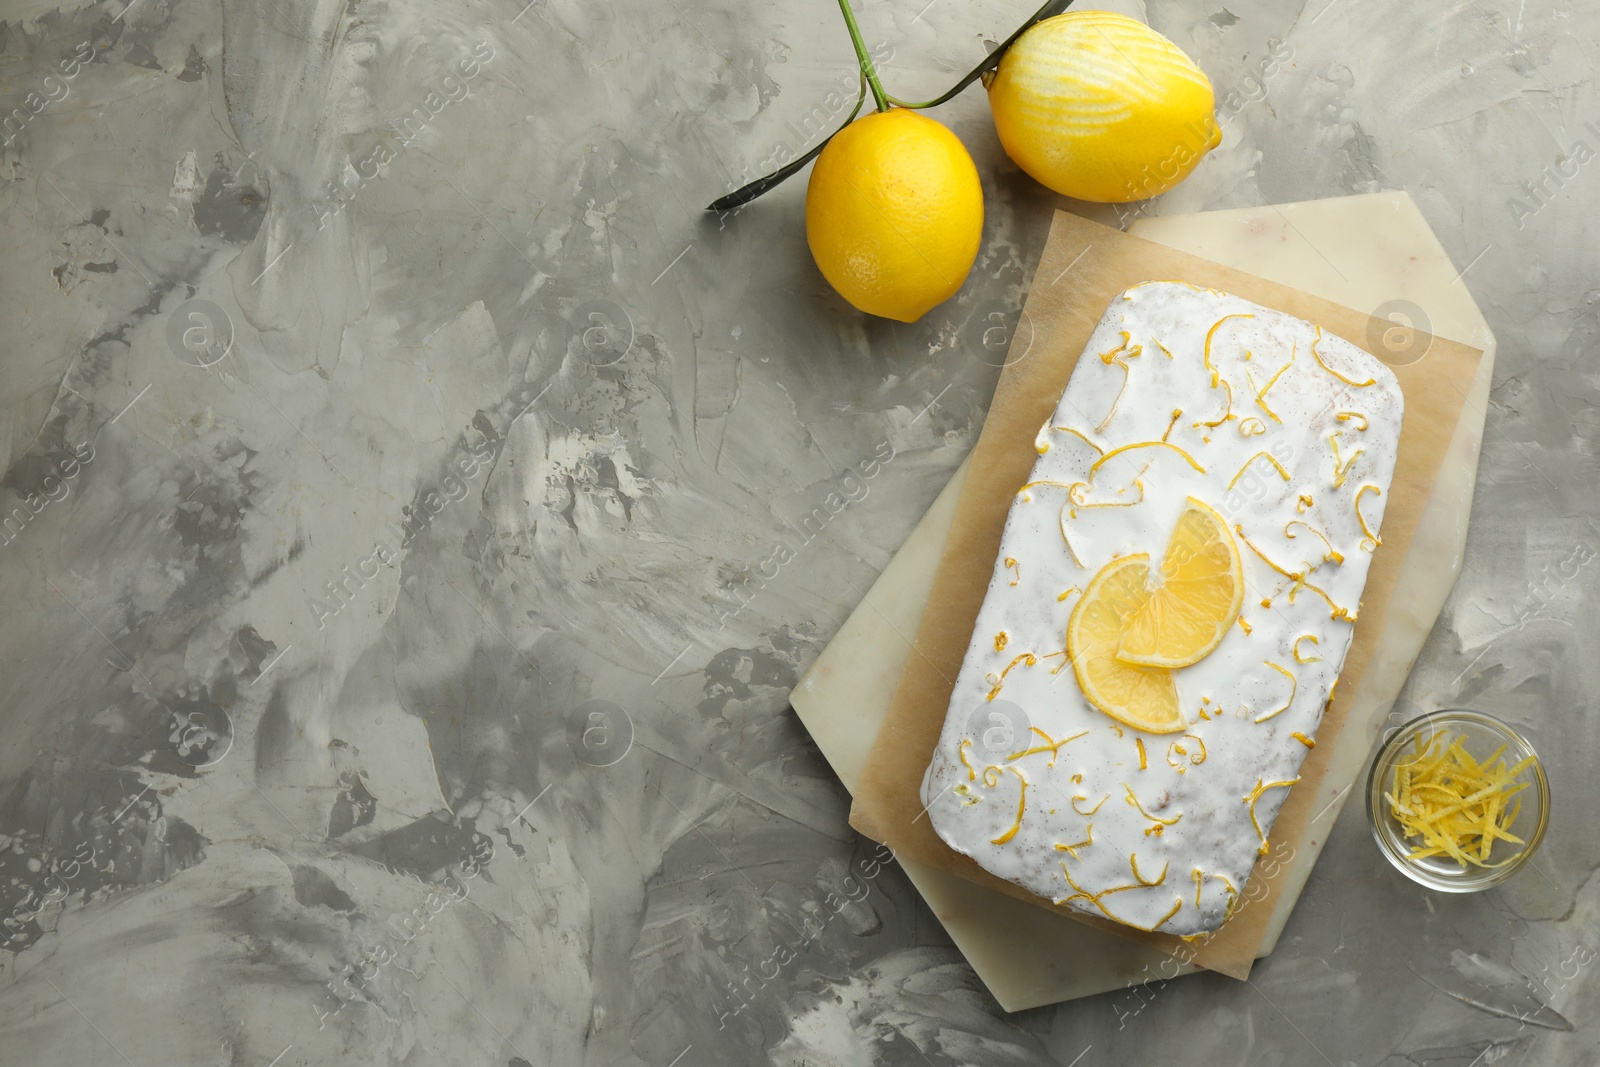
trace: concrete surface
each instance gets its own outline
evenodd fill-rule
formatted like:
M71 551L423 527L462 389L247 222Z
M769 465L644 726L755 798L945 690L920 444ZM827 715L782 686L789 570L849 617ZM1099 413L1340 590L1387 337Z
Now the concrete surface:
M1198 59L1217 85L1225 142L1184 186L1139 212L1174 213L1402 187L1414 194L1500 339L1466 570L1406 692L1415 707L1479 706L1524 727L1547 759L1555 822L1534 867L1501 889L1464 899L1426 895L1387 866L1349 805L1276 952L1245 985L1209 975L1008 1017L989 999L895 868L845 827L847 800L783 697L973 444L999 369L993 330L1014 323L1054 207L1115 223L1120 213L1061 201L1008 164L977 88L937 112L973 150L988 198L983 251L963 292L913 326L862 319L827 289L804 248L801 179L720 220L704 204L808 145L850 107L853 59L835 4L280 0L55 4L9 0L0 23L0 453L0 603L0 915L0 1059L16 1063L674 1065L1157 1063L1592 1063L1600 935L1593 637L1600 614L1596 245L1591 230L1600 118L1592 67L1600 9L1509 0L1442 3L1152 0L1148 18ZM857 9L896 96L934 96L1031 11L1031 2L865 1Z

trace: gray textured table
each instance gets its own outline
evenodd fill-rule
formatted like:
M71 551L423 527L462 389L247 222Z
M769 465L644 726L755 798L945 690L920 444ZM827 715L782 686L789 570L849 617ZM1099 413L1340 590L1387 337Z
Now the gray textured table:
M1212 975L1005 1017L895 869L846 828L847 797L786 707L785 695L973 443L998 372L991 331L1015 321L1056 199L1005 160L978 89L938 112L973 150L988 198L983 252L963 293L913 326L863 320L827 289L806 253L798 180L722 221L699 209L838 122L854 82L852 55L834 4L322 3L9 0L0 27L0 313L3 317L0 791L0 1061L23 1064L672 1064L1593 1063L1600 950L1595 718L1597 373L1594 207L1600 114L1593 78L1600 10L1503 0L1407 7L1370 0L1151 3L1149 19L1197 58L1217 86L1225 143L1182 188L1143 210L1165 214L1403 187L1416 197L1497 332L1501 348L1464 574L1407 688L1416 707L1480 706L1521 725L1545 754L1557 800L1551 834L1531 871L1478 897L1429 897L1386 866L1350 804L1281 943L1246 985ZM1031 4L864 0L860 21L899 96L933 96L1031 11ZM796 523L832 494L846 503L814 534Z

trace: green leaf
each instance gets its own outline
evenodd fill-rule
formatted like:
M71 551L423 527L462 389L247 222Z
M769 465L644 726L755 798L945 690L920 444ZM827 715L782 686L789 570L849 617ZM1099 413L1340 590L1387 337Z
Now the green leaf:
M919 109L935 107L949 101L985 74L997 68L1002 57L1021 35L1037 23L1065 12L1074 0L1049 0L1027 21L1014 32L981 63L968 73L952 88L933 100L914 104L900 105Z
M857 102L844 123L839 128L801 157L774 172L752 182L708 205L707 211L722 212L739 207L753 200L782 182L802 168L819 154L834 135L853 122L863 106L867 92L867 86L863 78Z
M845 123L803 156L771 174L766 175L711 203L705 210L723 212L747 204L783 182L815 158L838 132L854 121L865 100L866 87L863 83L860 97ZM1045 4L981 62L945 93L930 101L911 105L899 104L915 109L930 108L944 103L953 98L989 71L994 70L1007 50L1024 32L1037 23L1063 13L1074 0L1048 0Z

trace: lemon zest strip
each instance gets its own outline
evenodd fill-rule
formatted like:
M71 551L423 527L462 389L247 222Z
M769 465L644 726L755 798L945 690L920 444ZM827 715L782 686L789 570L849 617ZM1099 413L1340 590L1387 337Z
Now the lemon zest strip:
M1296 776L1293 780L1266 782L1260 779L1249 795L1242 798L1248 805L1249 814L1253 825L1260 839L1259 854L1264 855L1269 851L1267 838L1260 825L1254 807L1266 790L1281 787L1291 787L1300 781L1300 777Z
M972 744L971 739L963 739L958 745L958 754L960 761L967 769L969 775L968 782L975 781L977 776L975 770L969 761L966 752L966 747Z
M1076 485L1084 483L1071 483L1048 479L1040 480L1027 482L1017 491L1017 495L1023 497L1025 503L1030 501L1032 497L1025 495L1029 489L1035 486L1048 486L1064 488L1070 490Z
M1027 779L1017 767L1008 767L1001 768L993 766L986 768L984 776L986 785L993 789L998 783L999 776L991 783L989 779L989 772L996 770L1001 771L1008 770L1015 774L1020 784L1019 803L1014 824L1007 830L995 839L991 839L991 843L998 845L1008 843L1020 829L1026 805L1026 790L1029 784Z
M1077 490L1087 490L1090 485L1085 482L1072 483L1068 490L1069 499L1076 508L1091 509L1117 507L1131 507L1142 503L1144 492L1142 481L1136 479L1134 484L1139 490L1139 498L1133 501L1125 502L1110 502L1088 503L1081 499Z
M1232 395L1231 384L1225 379L1219 379L1221 385L1226 391L1227 399L1224 412L1220 417L1213 421L1198 421L1193 424L1193 429L1202 427L1215 428L1226 422L1237 417L1232 411Z
M1059 742L1054 741L1043 731L1036 727L1030 727L1031 732L1037 734L1044 740L1044 744L1032 747L1012 754L1006 757L1007 763L1033 754L1048 751L1052 754L1048 765L1053 766L1060 748L1071 741L1087 735L1089 731L1085 730L1065 738Z
M1058 516L1058 524L1065 546L1076 564L1081 568L1086 567L1081 558L1072 545L1067 533L1066 524L1069 517L1069 508L1064 504ZM1066 594L1062 594L1060 599L1064 599Z
M1272 465L1286 482L1290 480L1290 476L1278 460L1263 450L1251 456L1240 469L1228 484L1227 489L1231 490L1248 470L1257 458L1267 458Z
M1188 288L1197 293L1206 293L1219 296L1228 295L1212 288L1197 286L1190 282L1179 279L1172 279L1160 280L1152 279L1129 287L1123 293L1124 299L1132 299L1127 294L1151 285L1180 285Z
M1316 742L1299 731L1292 732L1290 736L1304 745L1309 749L1315 748Z
M1418 821L1418 825L1427 826L1444 817L1461 811L1496 792L1501 791L1501 783L1495 782L1479 790L1429 814ZM1528 757L1514 766L1508 774L1513 776L1533 763L1533 757ZM1526 788L1526 783L1519 783L1509 788L1511 792L1519 792Z
M1333 619L1354 622L1357 616L1335 603L1327 593L1313 583L1307 581L1304 573L1293 573L1276 564L1242 534L1242 527L1236 524L1234 529L1242 541L1265 563L1280 574L1294 582L1289 591L1290 602L1293 603L1298 590L1304 588L1316 593L1331 607Z
M1107 917L1120 922L1108 911L1099 902L1102 897L1118 892L1141 888L1138 884L1111 887L1094 894L1090 894L1075 883L1068 872L1064 860L1060 864L1068 884L1076 891L1073 895L1053 900L1056 905L1066 904L1078 899L1084 899L1098 907Z
M1070 665L1069 652L1064 649L1061 651L1042 655L1040 660L1047 660L1052 658L1061 657L1063 662L1051 671L1052 675L1058 674L1066 667Z
M1002 671L999 679L987 695L986 700L992 701L1000 692L1007 674L1020 662L1026 661L1024 665L1030 667L1036 665L1038 659L1034 653L1024 652L1015 657Z
M1134 346L1130 352L1127 347L1131 340L1130 334L1123 330L1123 344L1116 349L1101 354L1100 358L1107 364L1116 364L1124 370L1124 380L1119 391L1106 415L1096 427L1095 432L1102 433L1115 414L1131 377L1131 370L1125 359L1135 358L1142 353L1142 346Z
M1293 655L1296 662L1302 664L1323 661L1321 656L1302 656L1300 649L1300 643L1307 640L1319 646L1320 642L1316 635L1307 633L1302 635L1296 639L1293 645Z
M1184 734L1178 739L1170 743L1166 756L1166 763L1183 774L1187 768L1182 767L1183 759L1174 762L1174 755L1186 758L1190 765L1197 766L1205 762L1208 754L1203 740L1198 735L1190 734ZM1180 742L1187 739L1192 739L1198 746L1198 752L1190 753Z
M1079 858L1076 850L1093 845L1092 823L1086 825L1086 840L1070 845L1057 843L1053 846L1057 851L1066 852L1075 859Z
M1375 378L1369 379L1363 382L1358 382L1346 377L1327 365L1323 360L1316 346L1322 339L1322 327L1316 326L1317 337L1311 346L1312 354L1318 364L1328 373L1345 384L1355 387L1367 387L1375 384Z
M1071 799L1070 805L1076 813L1086 817L1095 814L1109 797L1109 791L1092 809L1085 811L1078 808L1078 801L1087 799L1086 795L1074 795Z
M1101 902L1102 898L1117 892L1148 887L1138 883L1112 887L1093 894L1089 893L1076 884L1062 860L1061 867L1066 881L1075 890L1074 894L1052 901L1059 906L1082 898L1092 904L1108 918L1123 925L1147 932L1153 932L1171 918L1181 907L1183 902L1181 897L1177 898L1173 908L1154 924L1147 927L1130 922L1113 914Z
M1104 363L1110 364L1122 358L1121 354L1128 351L1131 340L1131 334L1127 331L1119 331L1123 339L1121 344L1105 353L1101 353L1100 357ZM1130 355L1137 355L1140 350L1137 346Z
M1255 402L1259 408L1275 422L1282 425L1282 420L1265 402L1265 394L1276 382L1278 378L1294 362L1292 357L1290 363L1283 366L1273 376L1264 387L1258 386L1253 376L1248 369L1243 372L1252 389L1256 389ZM1250 358L1250 353L1246 352L1246 359Z
M1364 432L1368 429L1369 423L1367 417L1363 414L1353 411L1342 411L1336 413L1336 419L1342 422L1349 421L1353 419L1360 419L1360 424L1356 427L1358 431Z
M1285 524L1284 530L1286 538L1293 539L1297 536L1290 532L1292 526L1300 525L1316 536L1323 542L1327 550L1323 558L1324 562L1331 562L1341 565L1344 561L1344 556L1334 548L1327 536L1302 520L1293 520Z
M1010 569L1015 568L1017 576L1008 584L1013 587L1020 583L1020 566L1017 560L1011 556L1004 559L1004 565L1006 569Z
M1126 925L1145 932L1154 932L1180 910L1183 902L1181 897L1177 897L1173 906L1160 920L1148 927L1140 926L1122 919L1116 920Z
M1125 391L1131 375L1131 369L1119 359L1115 363L1124 370L1124 381L1107 413L1095 428L1096 432L1103 432L1116 413L1121 397Z
M1354 499L1354 508L1358 521L1365 536L1360 545L1361 549L1372 552L1383 542L1370 528L1361 513L1360 506L1362 495L1370 489L1377 495L1382 496L1382 489L1376 485L1366 483L1357 492Z
M1252 416L1241 421L1238 430L1241 437L1258 436L1264 434L1266 430L1265 423L1258 418Z
M1225 909L1225 921L1232 916L1239 900L1239 892L1225 875L1216 874L1212 876L1223 881L1230 900Z
M1098 452L1103 455L1105 450L1081 431L1073 427L1062 425L1052 425L1046 424L1036 437L1035 446L1037 453L1042 454L1048 451L1050 446L1047 439L1047 435L1052 432L1068 433L1076 436Z
M1347 479L1350 470L1357 458L1365 452L1364 448L1358 448L1345 460L1341 460L1338 439L1339 435L1337 431L1328 437L1334 453L1334 471L1333 486L1337 488L1341 487Z
M1254 315L1250 313L1237 313L1224 316L1211 326L1205 339L1203 358L1205 367L1211 372L1211 387L1216 388L1220 379L1220 374L1213 366L1211 360L1211 350L1214 337L1218 329L1229 319L1238 318L1254 319Z
M1130 786L1125 783L1126 798L1128 803L1139 811L1142 816L1158 825L1146 829L1144 834L1149 835L1153 833L1159 836L1162 828L1176 824L1182 817L1182 812L1170 819L1165 819L1152 815L1145 811Z
M1087 474L1091 479L1097 470L1112 458L1120 454L1137 449L1155 447L1166 448L1180 455L1199 473L1203 474L1207 471L1187 452L1181 448L1168 442L1159 440L1130 443L1114 449L1106 453L1092 464Z
M1298 685L1297 680L1293 673L1281 666L1269 661L1263 661L1265 665L1272 668L1290 679L1292 687L1291 693L1282 707L1257 717L1254 721L1259 724L1272 718L1286 710L1290 707L1297 692Z
M1293 365L1297 357L1297 342L1293 342L1289 361L1284 364L1269 380L1266 385L1258 390L1255 399L1256 404L1268 415L1281 425L1282 421L1267 405L1265 401L1265 395L1276 383L1283 373ZM1252 386L1256 383L1251 379Z
M1164 882L1171 861L1164 863L1162 871L1155 880L1148 880L1141 875L1137 868L1137 859L1136 854L1130 854L1130 867L1134 878L1141 886L1148 887L1158 886Z

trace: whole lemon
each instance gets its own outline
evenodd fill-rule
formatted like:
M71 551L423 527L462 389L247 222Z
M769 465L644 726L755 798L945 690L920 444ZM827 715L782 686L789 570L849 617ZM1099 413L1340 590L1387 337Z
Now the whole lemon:
M805 209L807 240L816 263L827 281L856 308L866 313L911 323L958 291L969 272L979 249L983 218L982 188L976 168L964 145L947 127L912 110L897 107L860 118L835 135L817 159L809 181Z
M1137 20L1115 13L1088 10L1054 16L1031 27L1007 50L989 87L989 99L999 138L1008 155L1033 178L1061 194L1091 202L1120 203L1160 195L1184 180L1206 153L1221 143L1221 132L1214 118L1214 91L1204 72L1171 41Z

